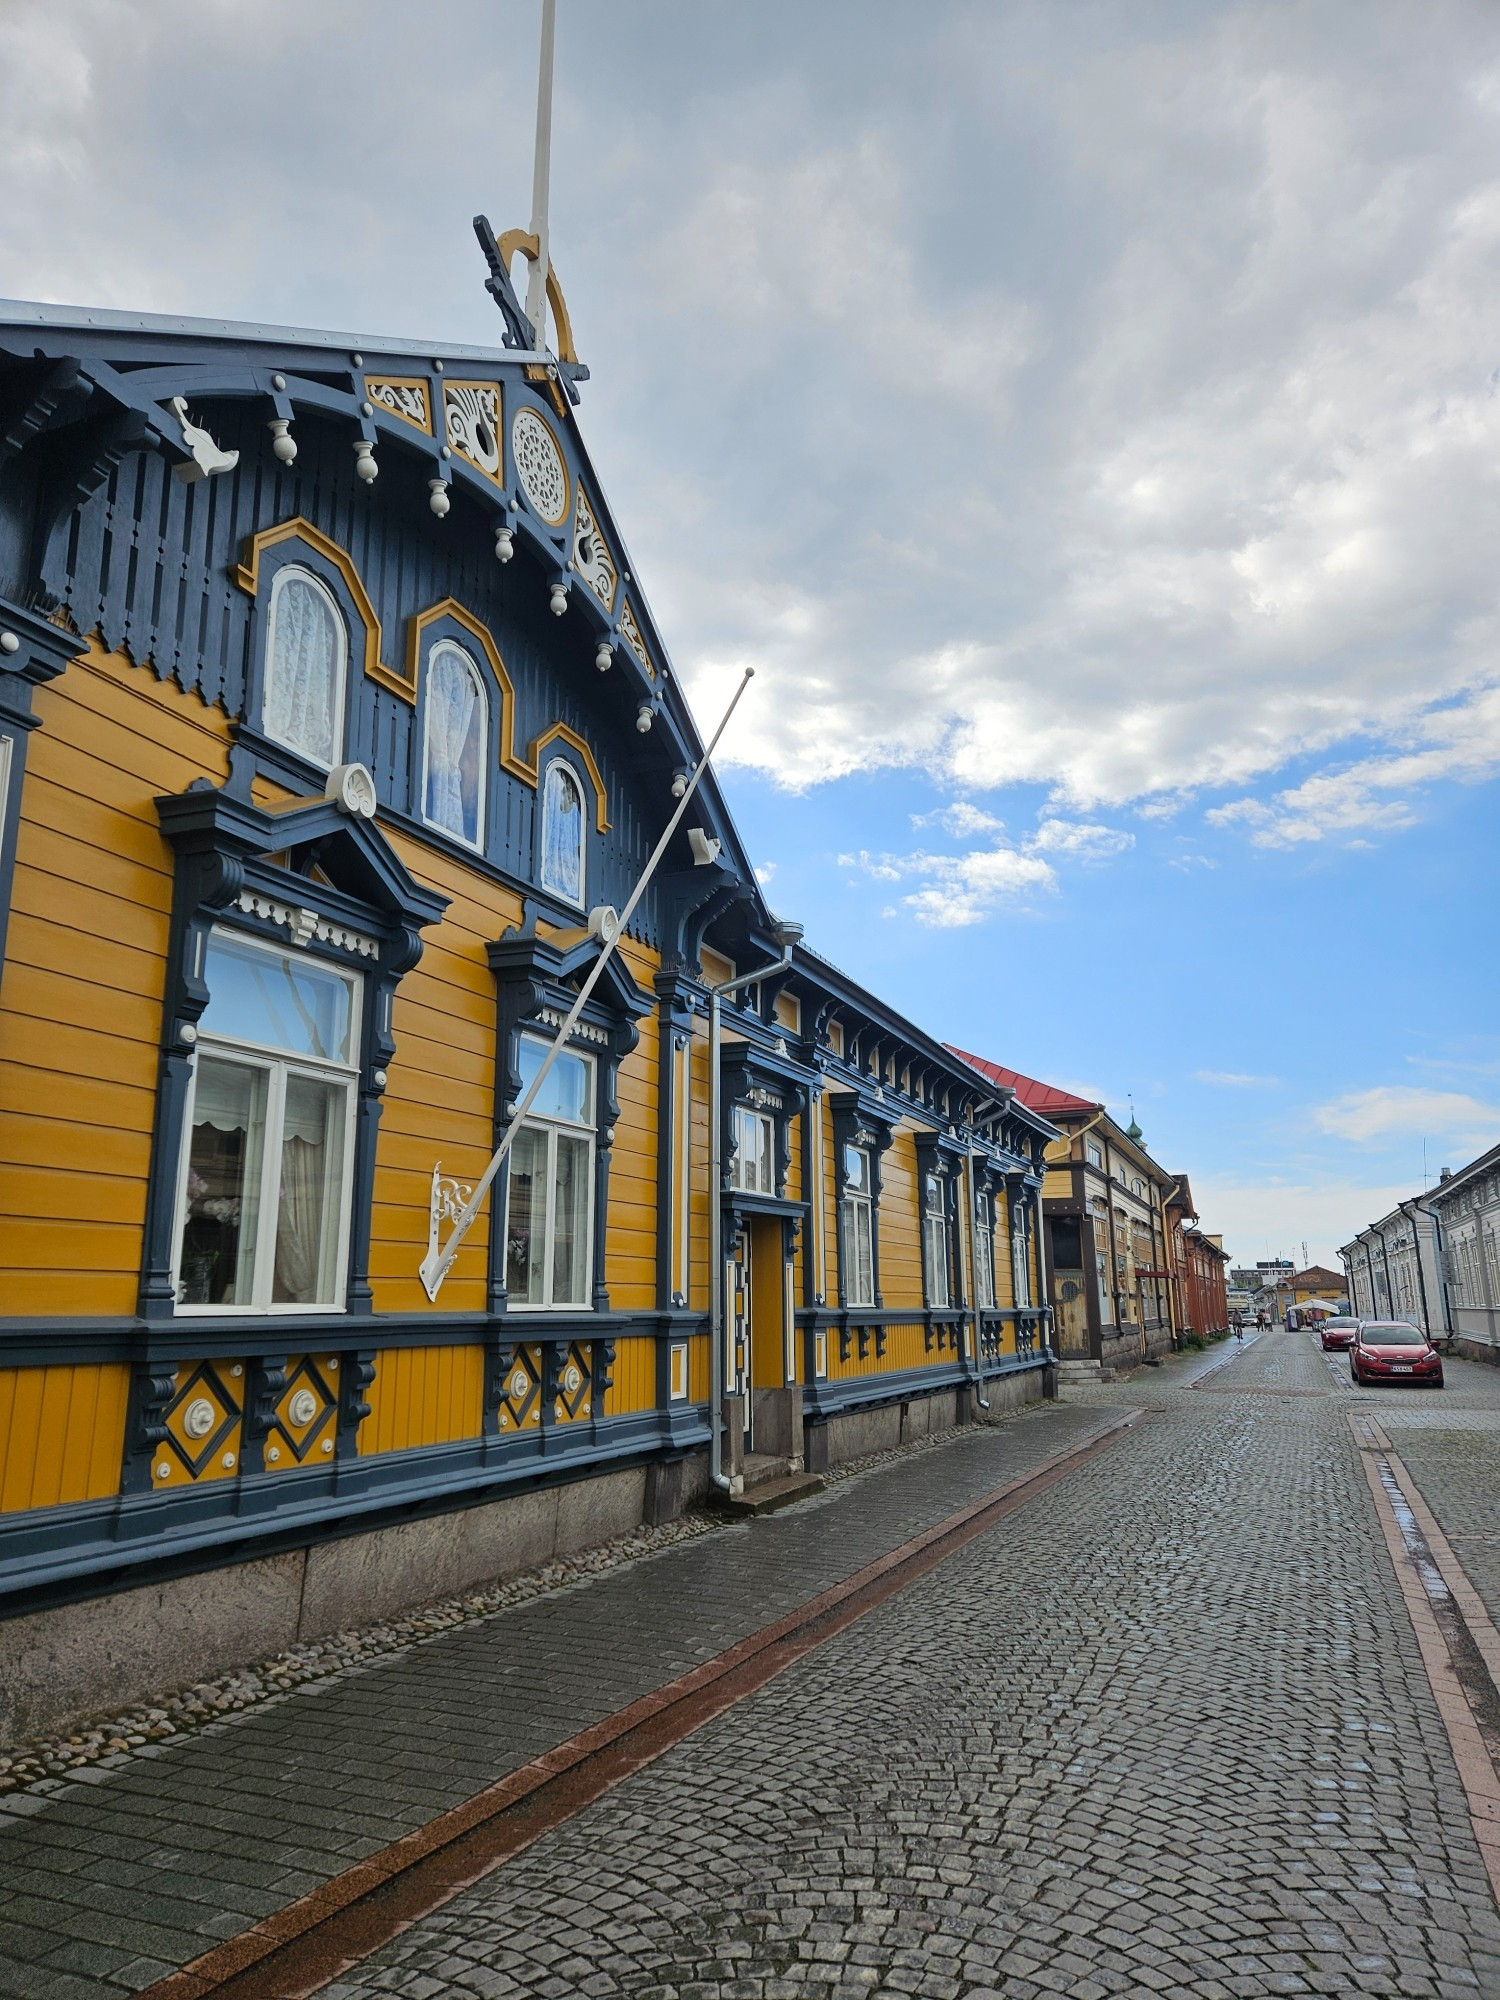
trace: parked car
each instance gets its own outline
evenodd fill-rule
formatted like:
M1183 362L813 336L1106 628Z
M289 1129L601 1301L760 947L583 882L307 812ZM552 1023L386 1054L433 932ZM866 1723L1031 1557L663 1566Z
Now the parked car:
M1319 1329L1322 1348L1326 1351L1336 1349L1345 1349L1353 1346L1359 1323L1356 1318L1336 1316L1326 1318Z
M1443 1387L1443 1367L1440 1353L1421 1330L1409 1322L1360 1321L1350 1353L1351 1377L1358 1384L1395 1381Z

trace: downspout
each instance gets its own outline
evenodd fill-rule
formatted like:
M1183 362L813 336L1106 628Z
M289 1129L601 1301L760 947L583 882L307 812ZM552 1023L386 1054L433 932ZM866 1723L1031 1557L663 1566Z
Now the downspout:
M723 1228L721 1179L722 1165L720 1054L722 999L787 969L796 945L803 936L803 926L793 922L778 922L775 931L783 948L781 957L774 963L710 989L709 1007L710 1325L710 1482L721 1491L733 1492L733 1483L723 1471L723 1405L725 1397Z
M1162 1231L1162 1256L1168 1270L1167 1289L1167 1300L1169 1335L1174 1351L1180 1348L1179 1335L1174 1308L1174 1291L1176 1279L1170 1251L1170 1231L1167 1216L1167 1203L1181 1191L1182 1181L1180 1176L1159 1201L1159 1214Z

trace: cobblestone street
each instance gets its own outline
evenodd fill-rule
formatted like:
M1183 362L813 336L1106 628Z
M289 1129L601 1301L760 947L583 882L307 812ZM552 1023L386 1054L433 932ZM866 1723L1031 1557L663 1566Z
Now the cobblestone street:
M710 1535L256 1710L233 1726L18 1802L0 1826L0 1994L43 2000L140 1990L568 1736L766 1624L912 1535L1142 1405L1151 1413L917 1580L323 1989L334 2000L587 1994L739 2000L906 1993L948 2000L1041 1995L1500 1994L1500 1922L1457 1767L1366 1480L1350 1413L1378 1418L1493 1615L1500 1601L1500 1372L1451 1361L1444 1396L1352 1391L1343 1360L1281 1331L1188 1358L874 1468L789 1513Z

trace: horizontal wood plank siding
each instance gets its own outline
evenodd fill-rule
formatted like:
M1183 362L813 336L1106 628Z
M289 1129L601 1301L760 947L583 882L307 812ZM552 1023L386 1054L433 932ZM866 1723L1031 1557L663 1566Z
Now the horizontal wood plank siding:
M5 967L0 985L0 1279L6 1312L52 1315L132 1312L138 1288L173 873L172 855L158 828L154 798L206 776L218 783L227 775L227 721L222 713L118 655L94 648L35 696L40 726L29 741Z

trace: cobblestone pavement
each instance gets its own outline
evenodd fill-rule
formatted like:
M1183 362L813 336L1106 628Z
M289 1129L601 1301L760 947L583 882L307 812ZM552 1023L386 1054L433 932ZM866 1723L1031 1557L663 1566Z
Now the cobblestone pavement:
M0 1994L7 2000L84 2000L141 1988L594 1722L746 1636L983 1493L1097 1430L1120 1412L1105 1408L1046 1406L842 1480L822 1497L768 1520L727 1527L607 1574L309 1685L180 1741L146 1749L112 1769L95 1767L44 1794L10 1795L0 1805Z
M794 2000L912 1994L947 2000L1292 1994L1500 1995L1500 1922L1346 1420L1350 1406L1373 1402L1402 1450L1410 1442L1396 1393L1354 1394L1306 1336L1271 1332L1225 1362L1221 1351L1083 1394L1081 1404L1146 1400L1162 1412L652 1766L324 1990L330 1999L616 1995L685 2000ZM1496 1378L1456 1366L1441 1409L1490 1438Z

